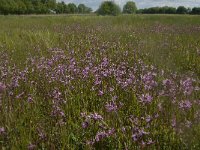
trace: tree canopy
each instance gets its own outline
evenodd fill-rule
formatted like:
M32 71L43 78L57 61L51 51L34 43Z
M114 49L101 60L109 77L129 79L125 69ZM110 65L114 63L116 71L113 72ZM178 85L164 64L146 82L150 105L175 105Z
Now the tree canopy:
M124 5L123 9L123 13L131 14L136 13L137 9L135 2L131 1L129 1Z
M176 8L172 7L165 6L163 7L153 7L139 10L138 13L151 14L176 14Z
M146 14L200 14L200 7L194 7L193 9L189 8L185 8L184 6L180 6L177 8L165 6L163 7L153 7L142 9L137 10L137 13Z
M77 5L73 3L66 4L65 2L58 2L55 0L0 0L0 14L5 14L3 15L12 14L45 14L54 13L61 14L65 13L66 14L82 14L91 13L92 9L84 4L81 4ZM128 14L138 13L145 14L196 14L200 15L200 7L188 8L187 8L183 6L179 6L178 8L165 6L163 7L153 7L141 9L137 10L137 8L136 3L132 1L128 1L123 7L123 13ZM109 0L102 2L97 11L95 12L99 15L111 15L115 16L120 14L121 10L119 6L113 1Z
M183 6L179 6L177 9L176 13L179 14L187 14L188 13L187 8L186 8Z
M200 7L194 7L191 12L191 14L199 14L200 16Z
M92 10L92 9L88 7L83 4L79 4L78 7L78 13L82 14L86 13L90 13Z
M77 6L73 3L66 4L63 2L56 2L56 0L0 0L0 14L5 14L3 15L10 14L38 14L57 13L68 13L72 14L77 13L89 13L93 10L92 9L82 4L83 5L80 5L82 9L79 12L78 6Z
M121 13L121 9L120 8L117 4L112 1L104 1L100 6L98 10L97 9L97 14L100 15L111 15L115 16Z

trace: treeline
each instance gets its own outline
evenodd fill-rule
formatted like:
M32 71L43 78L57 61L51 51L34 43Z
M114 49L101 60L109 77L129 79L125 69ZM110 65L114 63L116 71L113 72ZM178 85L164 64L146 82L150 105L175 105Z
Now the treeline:
M49 13L58 14L82 14L91 13L92 9L88 7L83 4L79 4L78 7L76 4L72 3L67 4L63 2L56 2L56 0L0 0L0 14L5 14L3 15L12 14L51 14ZM121 11L120 7L112 1L108 0L108 1L101 2L103 3L99 6L99 9L95 12L99 15L117 15L121 13L131 14L135 13L142 14L200 14L200 7L188 8L187 8L183 6L179 6L178 8L165 6L166 7L154 7L142 9L137 9L136 3L132 1L128 1L123 7L123 10Z
M137 10L137 13L140 14L200 14L200 7L195 7L191 9L192 8L187 8L183 6L179 6L178 8L165 6L163 7L154 7L142 9Z
M83 4L79 4L78 6L73 3L66 4L63 2L58 2L57 4L56 0L0 0L0 14L5 14L3 15L12 14L41 14L58 13L58 14L65 13L73 14L78 13L82 14L84 13L88 13L92 12L92 9L88 7Z
M133 13L142 14L200 14L200 7L195 7L191 9L192 8L187 8L183 6L179 6L178 8L166 6L162 7L154 7L142 9L137 9L136 3L132 1L128 1L123 7L123 9L121 12L120 6L119 6L113 1L108 0L108 1L101 2L103 3L99 6L99 9L95 12L99 15L114 15L114 16L118 15L122 13L127 14L135 14Z

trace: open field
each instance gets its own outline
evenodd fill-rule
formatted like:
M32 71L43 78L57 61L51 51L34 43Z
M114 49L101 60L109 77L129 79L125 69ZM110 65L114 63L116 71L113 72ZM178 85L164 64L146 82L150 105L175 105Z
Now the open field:
M0 147L7 149L131 149L200 149L200 45L200 16L178 15L125 15L116 17L84 16L0 16L0 143Z

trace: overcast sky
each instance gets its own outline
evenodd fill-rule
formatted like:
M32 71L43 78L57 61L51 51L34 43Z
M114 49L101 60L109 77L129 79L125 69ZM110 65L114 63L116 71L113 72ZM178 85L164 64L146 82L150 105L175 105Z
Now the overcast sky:
M200 7L200 0L134 0L136 3L138 8L144 8L156 6L171 6L176 7L182 5L180 6L193 7ZM82 3L85 4L90 7L94 10L96 10L103 0L57 0L60 1L64 1L66 3L70 3L72 2L78 4ZM131 1L129 0L113 0L117 3L122 7L127 1Z

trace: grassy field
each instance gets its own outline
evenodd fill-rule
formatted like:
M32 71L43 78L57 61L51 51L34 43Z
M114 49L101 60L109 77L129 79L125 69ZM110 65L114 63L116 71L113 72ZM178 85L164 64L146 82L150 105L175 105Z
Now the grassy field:
M128 149L200 149L200 45L200 16L178 15L124 15L116 17L86 16L0 16L0 142L0 146L4 149Z

